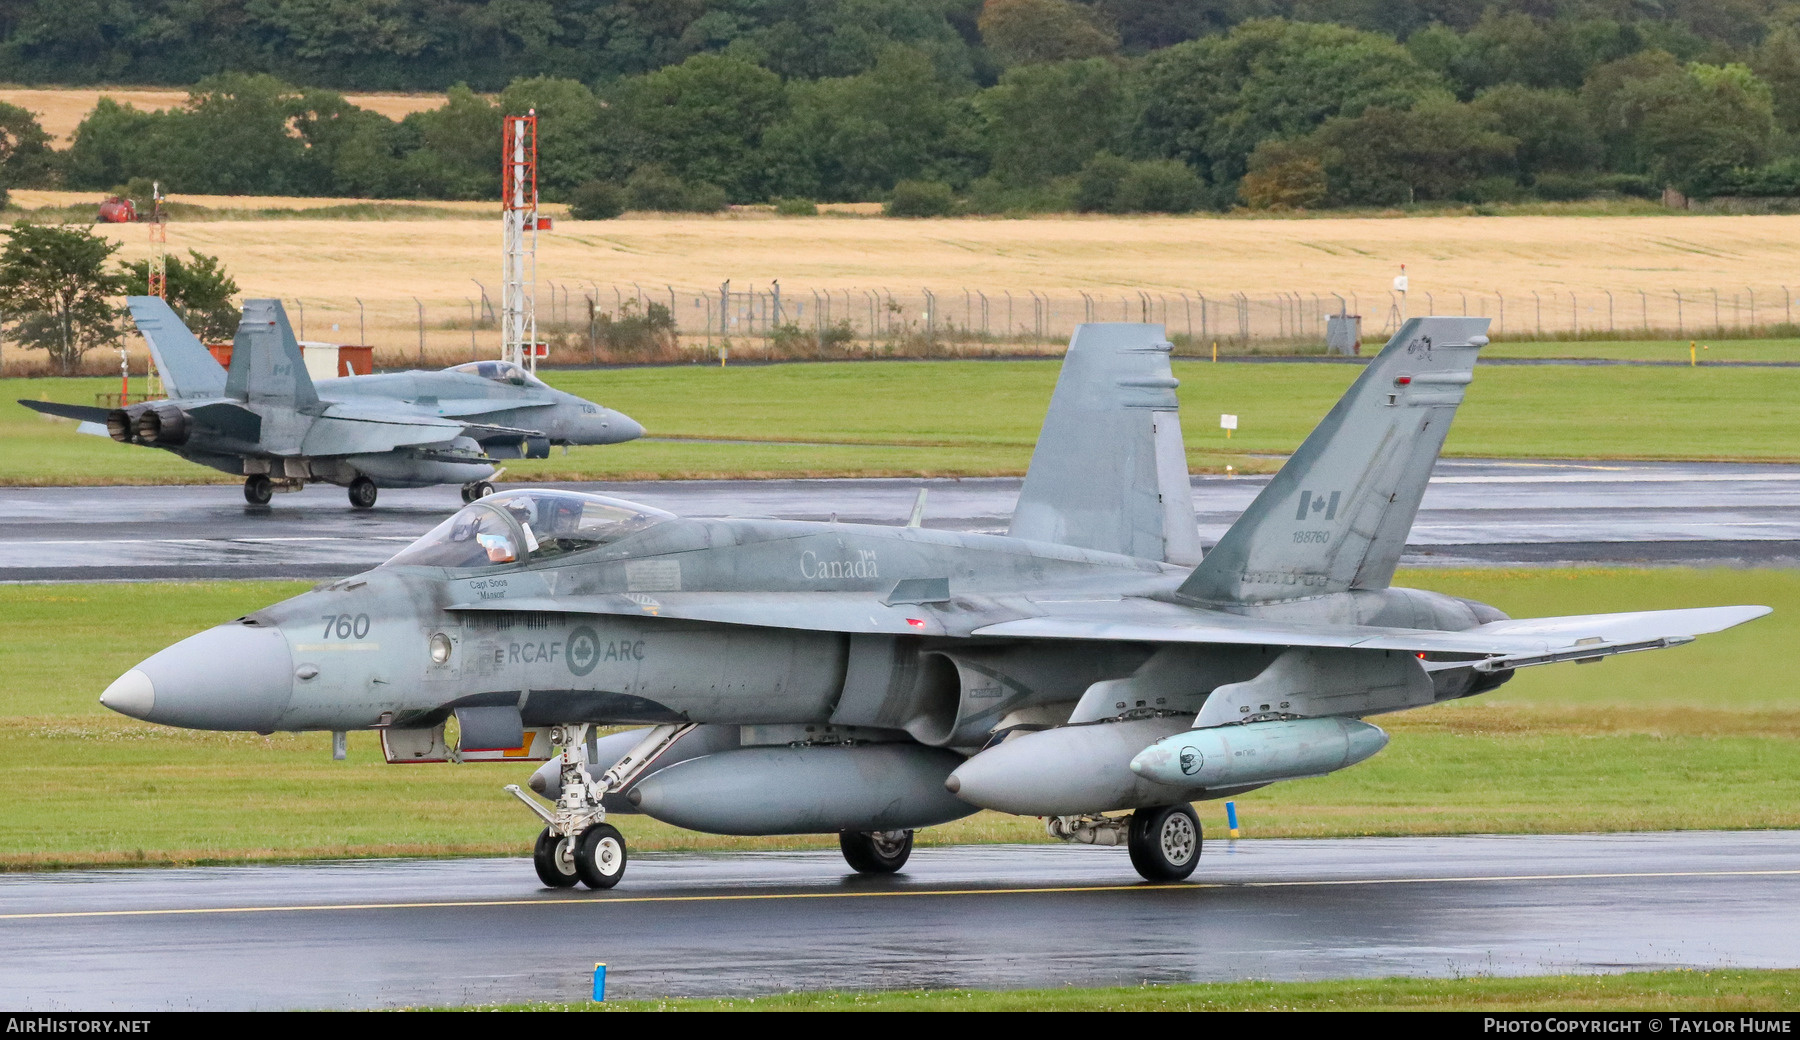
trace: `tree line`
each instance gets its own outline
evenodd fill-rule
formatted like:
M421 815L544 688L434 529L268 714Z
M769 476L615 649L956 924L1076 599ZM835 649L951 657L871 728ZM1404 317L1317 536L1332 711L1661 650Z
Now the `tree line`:
M501 115L538 111L543 194L595 217L630 208L701 210L767 200L888 201L891 212L1169 211L1582 198L1597 194L1800 195L1800 12L1770 0L1663 3L1654 9L1622 0L1393 0L731 0L466 3L261 0L210 5L206 18L184 23L194 4L0 4L0 76L46 81L86 68L147 82L177 76L157 63L197 46L187 71L225 68L195 84L185 105L154 113L103 100L59 151L23 112L0 106L0 179L13 186L50 183L99 190L150 177L176 192L463 199L495 196ZM294 86L277 75L343 86L419 86L457 76L444 105L395 121L351 104L336 89ZM134 44L154 21L165 45ZM532 72L500 84L501 70Z

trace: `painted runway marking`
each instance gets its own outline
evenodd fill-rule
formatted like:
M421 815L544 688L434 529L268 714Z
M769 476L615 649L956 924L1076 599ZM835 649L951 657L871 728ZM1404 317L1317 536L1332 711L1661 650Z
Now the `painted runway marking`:
M603 906L622 904L728 902L913 897L950 897L1154 891L1202 891L1236 889L1601 880L1733 878L1744 877L1800 877L1800 869L1537 874L1403 878L1367 878L1158 884L1144 883L1080 886L951 889L917 889L865 892L798 892L515 899L141 909L36 912L0 914L0 921L282 913L584 905Z

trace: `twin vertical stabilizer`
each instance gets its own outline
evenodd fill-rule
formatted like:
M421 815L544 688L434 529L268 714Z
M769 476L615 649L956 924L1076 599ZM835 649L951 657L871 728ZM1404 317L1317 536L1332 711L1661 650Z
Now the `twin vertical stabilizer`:
M1487 318L1430 317L1410 320L1396 334L1182 586L1177 595L1194 602L1216 605L1272 602L1361 589L1387 588L1391 580L1451 422L1469 384L1479 349L1486 344Z
M318 398L282 303L276 299L252 299L245 302L225 383L225 395L251 403L270 402L305 410L318 404Z
M1109 323L1080 325L1073 336L1030 464L1009 532L1012 536L1183 564L1197 563L1201 555L1169 354L1162 325Z

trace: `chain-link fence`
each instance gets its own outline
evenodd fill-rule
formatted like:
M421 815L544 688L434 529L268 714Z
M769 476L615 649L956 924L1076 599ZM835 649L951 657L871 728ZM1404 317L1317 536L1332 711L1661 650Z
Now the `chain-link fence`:
M722 352L735 359L1040 355L1059 353L1078 323L1095 321L1149 322L1164 325L1179 355L1324 352L1327 317L1359 314L1363 342L1379 345L1407 315L1442 314L1488 316L1494 340L1652 339L1794 335L1794 297L1787 286L1687 289L1513 289L1392 292L1292 291L1254 295L1203 290L1032 290L980 288L813 288L734 281L707 287L544 279L536 293L540 338L549 343L549 364L718 361ZM373 346L376 367L439 366L499 355L498 298L478 282L464 299L297 297L286 301L300 339ZM0 362L14 375L44 370L45 359L0 342ZM82 365L93 374L118 371L117 354L97 350Z
M1794 297L1787 287L1687 290L1530 290L1381 292L1280 292L1269 294L1149 291L930 289L798 289L778 284L694 288L550 281L539 294L540 326L563 341L564 350L599 356L629 345L612 331L633 322L666 326L681 350L759 357L851 356L855 355L936 356L1056 352L1082 322L1117 321L1161 323L1182 354L1210 353L1215 345L1226 352L1323 352L1329 316L1360 315L1365 339L1381 342L1409 315L1445 314L1489 317L1494 339L1609 339L1792 334Z

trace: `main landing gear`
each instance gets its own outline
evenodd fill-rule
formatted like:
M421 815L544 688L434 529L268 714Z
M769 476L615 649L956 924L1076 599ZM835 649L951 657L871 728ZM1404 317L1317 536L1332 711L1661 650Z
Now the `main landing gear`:
M264 474L254 474L247 477L244 483L243 492L246 502L251 505L262 506L270 504L273 493L273 484L270 478Z
M844 831L839 834L840 847L846 861L853 870L862 874L879 874L896 872L903 867L912 850L914 833L911 829L879 832L862 832Z
M1128 843L1131 862L1142 877L1153 881L1178 881L1189 877L1198 866L1202 848L1202 828L1197 816L1188 804L1137 809L1131 816Z
M471 503L481 498L487 497L495 493L495 489L492 483L484 480L472 482L462 486L461 491L462 500L466 503Z
M604 795L626 788L673 743L692 729L694 724L657 726L643 740L598 778L590 781L585 765L585 746L590 727L586 724L567 724L551 728L550 741L562 749L559 758L560 791L554 810L546 810L516 785L506 787L546 824L536 842L533 859L538 878L549 888L568 888L579 882L594 890L610 889L623 877L628 858L625 839L617 829L605 822L606 812L601 801ZM906 848L912 843L907 833Z
M369 509L375 504L377 496L377 488L374 482L366 476L357 476L348 487L349 501L353 508L360 509Z
M1046 821L1049 834L1066 842L1105 846L1126 845L1133 865L1140 875L1149 881L1178 881L1189 877L1198 865L1202 848L1202 829L1197 816L1188 804L1139 808L1128 816L1085 815L1051 817Z

